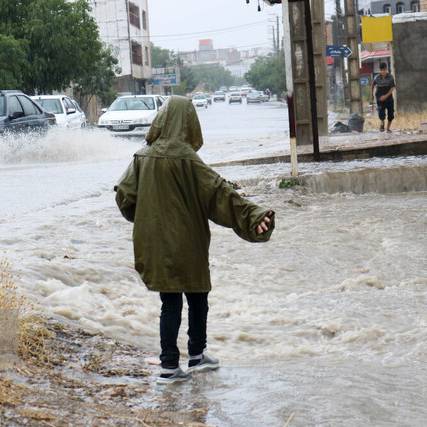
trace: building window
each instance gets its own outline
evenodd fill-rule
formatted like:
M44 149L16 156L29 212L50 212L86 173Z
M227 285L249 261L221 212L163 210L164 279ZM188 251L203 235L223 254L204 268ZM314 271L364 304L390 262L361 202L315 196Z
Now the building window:
M142 13L142 19L143 29L146 30L147 30L147 15L145 10L143 10Z
M145 65L149 66L150 65L149 62L150 55L149 54L149 50L147 46L145 46Z
M138 6L130 2L129 3L129 20L130 24L134 25L135 27L140 28L140 11Z
M132 44L132 63L138 65L142 65L143 63L142 51L142 47L139 43L132 41L131 46Z
M405 7L403 3L400 2L396 4L396 13L399 14L404 12L405 11Z
M385 4L383 7L383 13L390 14L391 12L391 5L389 4Z
M414 12L419 12L420 10L420 5L419 1L412 1L411 4L411 11Z

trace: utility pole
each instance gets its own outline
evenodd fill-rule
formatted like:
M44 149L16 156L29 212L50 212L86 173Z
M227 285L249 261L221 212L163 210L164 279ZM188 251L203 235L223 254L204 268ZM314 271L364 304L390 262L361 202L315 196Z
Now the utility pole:
M294 100L293 69L293 64L291 52L292 52L291 31L291 26L288 1L284 0L282 1L283 19L283 27L284 31L283 36L283 43L285 58L286 84L287 96L287 100L289 123L290 149L291 159L291 177L298 177L297 144L296 135L296 122Z
M278 15L276 15L276 37L277 55L279 55L281 43L280 40L280 33L279 24L280 20Z
M277 51L276 39L276 35L274 26L272 26L272 30L273 44L273 52L276 53Z
M363 114L362 96L360 82L359 44L358 41L359 37L358 30L359 29L358 20L359 19L355 0L344 0L345 10L345 26L347 42L348 47L352 50L352 54L348 59L348 77L349 91L350 113L356 113L362 116Z

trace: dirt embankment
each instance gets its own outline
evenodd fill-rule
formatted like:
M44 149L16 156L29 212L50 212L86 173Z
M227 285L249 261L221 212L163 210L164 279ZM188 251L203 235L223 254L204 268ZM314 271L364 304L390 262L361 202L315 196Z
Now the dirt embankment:
M121 426L166 427L177 426L200 427L205 426L206 409L194 407L185 412L169 411L162 409L166 407L163 394L154 384L157 371L157 358L138 347L124 344L108 338L101 334L87 332L71 323L38 315L24 297L19 297L6 262L0 262L0 379L0 425L9 427L22 426L68 426L72 427L85 426Z

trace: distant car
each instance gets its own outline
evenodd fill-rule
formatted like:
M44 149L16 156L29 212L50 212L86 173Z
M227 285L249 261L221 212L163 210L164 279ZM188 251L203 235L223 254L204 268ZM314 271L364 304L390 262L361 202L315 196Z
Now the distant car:
M85 115L76 101L65 95L39 95L30 97L47 111L55 115L57 125L61 127L70 128L81 128L86 126L87 122Z
M240 89L236 86L232 86L229 88L229 92L238 92L239 90Z
M226 100L226 96L225 92L221 91L216 91L213 96L213 101L216 102L225 102Z
M221 86L219 90L225 92L227 92L227 87L226 86L222 86L222 88Z
M38 105L29 97L18 90L0 90L0 135L9 132L19 133L30 132L36 132L45 133L50 126L55 124L56 120L54 115L48 112Z
M235 103L239 103L242 104L242 97L240 93L238 92L232 92L229 96L229 104Z
M140 136L144 137L148 132L153 120L165 101L158 95L127 95L118 97L104 113L99 119L98 123L98 127L107 129L116 135L123 136Z
M242 96L242 97L246 97L250 91L251 92L253 89L251 87L245 86L243 87L242 87L240 92Z
M194 95L192 99L192 102L195 107L201 107L208 108L208 101L205 95L201 94L197 95Z
M247 103L261 103L262 101L262 96L261 92L253 90L251 90L247 95Z

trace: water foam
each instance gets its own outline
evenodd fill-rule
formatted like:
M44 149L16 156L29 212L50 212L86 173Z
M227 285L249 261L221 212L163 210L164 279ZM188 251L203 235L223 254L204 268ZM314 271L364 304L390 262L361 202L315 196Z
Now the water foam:
M112 160L129 156L140 148L144 141L138 140L132 140L116 137L106 131L98 129L75 129L53 128L44 136L33 133L19 135L9 134L2 136L0 143L0 164L14 164L47 163L102 160Z

